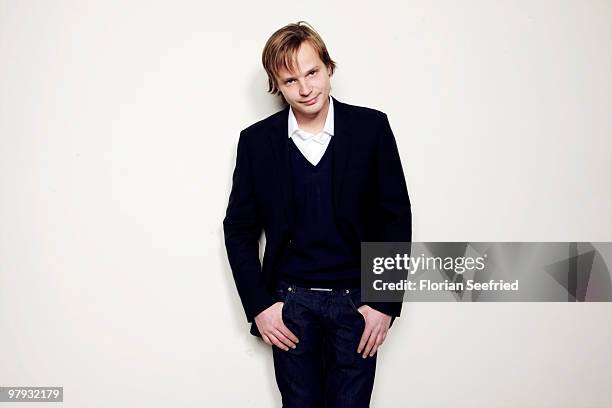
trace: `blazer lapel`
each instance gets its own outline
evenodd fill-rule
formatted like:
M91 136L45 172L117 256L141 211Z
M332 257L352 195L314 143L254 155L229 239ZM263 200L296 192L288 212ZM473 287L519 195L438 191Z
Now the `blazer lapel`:
M349 154L350 128L350 113L347 108L346 104L340 102L332 97L334 105L334 128L333 165L332 182L334 211L337 213L338 204L343 180Z
M268 134L277 164L276 168L277 176L280 181L281 193L284 202L283 206L287 223L291 231L294 229L294 214L293 191L290 162L288 130L288 120L289 106L280 111L274 119L272 125L272 131Z
M295 212L293 198L293 188L289 149L288 122L289 107L285 107L272 121L272 131L268 134L277 164L277 175L280 182L281 191L284 202L284 209L287 222L292 234L295 226ZM347 105L332 97L334 105L334 115L333 158L332 181L334 211L337 211L338 204L349 152L350 114Z

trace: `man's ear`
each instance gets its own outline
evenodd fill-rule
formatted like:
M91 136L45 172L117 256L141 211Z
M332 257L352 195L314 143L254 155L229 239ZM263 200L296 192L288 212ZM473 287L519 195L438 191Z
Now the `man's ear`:
M327 70L329 78L330 76L331 78L333 74L332 71L331 66L327 66Z

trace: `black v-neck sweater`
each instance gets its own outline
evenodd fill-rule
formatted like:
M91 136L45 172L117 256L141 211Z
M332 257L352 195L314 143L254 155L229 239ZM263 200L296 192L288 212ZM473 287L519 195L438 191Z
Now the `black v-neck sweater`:
M309 162L302 154L293 141L289 140L290 157L293 186L293 196L295 212L295 232L286 250L280 257L277 272L278 278L292 284L307 287L340 288L355 288L360 286L360 256L354 252L340 233L336 225L333 207L332 182L333 138L332 137L323 156L316 166Z

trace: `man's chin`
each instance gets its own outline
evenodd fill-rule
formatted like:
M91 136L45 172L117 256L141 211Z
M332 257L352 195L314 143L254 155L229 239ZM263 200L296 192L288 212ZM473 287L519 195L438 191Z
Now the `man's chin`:
M318 114L322 109L323 108L323 104L319 102L316 103L316 104L308 106L309 105L300 105L296 110L296 107L293 107L294 111L297 111L302 114L311 116L314 115Z

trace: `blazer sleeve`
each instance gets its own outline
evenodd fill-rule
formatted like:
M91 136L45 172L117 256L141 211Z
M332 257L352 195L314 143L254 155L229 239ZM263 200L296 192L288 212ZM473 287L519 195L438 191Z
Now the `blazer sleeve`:
M403 170L396 142L386 114L383 113L378 133L376 160L377 182L378 186L377 197L378 204L377 208L381 241L386 242L411 242L412 236L412 219L410 202ZM366 302L370 307L394 317L400 316L403 303L399 302ZM408 271L401 271L405 274L400 278L405 279Z
M259 257L259 240L263 227L261 219L254 196L251 169L251 162L246 143L245 131L241 131L238 144L236 162L232 180L232 185L226 215L223 221L225 244L227 253L233 276L248 322L252 321L259 313L275 303L273 296L268 292L262 272L261 263Z

